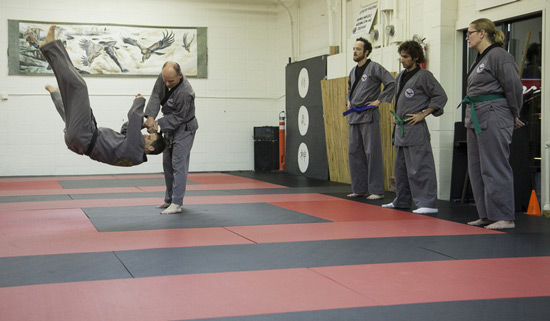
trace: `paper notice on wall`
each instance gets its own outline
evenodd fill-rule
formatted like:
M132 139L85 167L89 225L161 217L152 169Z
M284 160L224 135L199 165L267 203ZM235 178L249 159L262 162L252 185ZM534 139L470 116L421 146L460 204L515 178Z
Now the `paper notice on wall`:
M369 33L377 11L377 4L373 4L365 8L360 11L354 27L352 33L354 35Z

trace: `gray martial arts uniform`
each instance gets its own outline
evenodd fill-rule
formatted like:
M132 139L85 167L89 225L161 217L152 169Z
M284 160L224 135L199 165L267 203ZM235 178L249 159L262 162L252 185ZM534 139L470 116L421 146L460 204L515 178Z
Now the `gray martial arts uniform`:
M144 151L145 141L141 132L143 122L145 101L143 97L135 99L133 105L128 113L128 122L124 125L120 133L108 128L97 128L90 104L86 83L74 67L66 51L61 42L57 40L46 44L40 48L54 72L59 86L59 92L52 93L52 98L66 125L65 132L65 141L69 149L78 154L87 154L91 159L108 164L118 166L131 166L140 164L147 160Z
M379 108L372 108L359 113L352 112L348 117L349 131L349 163L352 191L358 194L370 193L380 195L384 194L384 175ZM394 95L395 89L395 78L383 67L374 61L369 61L352 94L352 87L356 80L356 70L357 66L352 69L349 76L349 87L347 99L352 106L359 107L378 99L382 102L390 103ZM384 84L384 89L381 93L381 84Z
M509 162L510 147L514 126L514 118L518 116L522 106L523 90L518 73L518 69L513 57L503 49L499 47L490 47L488 52L477 64L473 65L467 80L467 97L482 97L488 95L500 94L506 97L474 103L475 111L482 133L476 134L472 120L470 109L470 104L464 105L466 109L465 118L465 125L467 129L468 157L468 165L471 184L479 217L495 221L502 220L514 220L514 197L512 169Z
M163 166L166 186L165 199L165 203L173 203L181 206L185 194L190 158L190 154L198 124L195 114L195 94L190 84L185 76L177 87L172 88L170 97L161 108L161 102L168 92L162 78L162 74L160 74L155 84L145 112L146 116L156 117L161 109L164 117L157 119L160 129L164 134L167 141L167 147L163 154Z
M396 148L396 156L394 167L396 190L396 197L392 202L396 208L409 208L411 203L411 197L417 207L436 208L437 186L435 168L428 127L425 121L411 125L406 122L399 124L397 120L394 132L394 144ZM404 85L402 90L396 98L396 112L400 119L404 119L407 114L416 114L428 108L435 109L432 115L439 116L443 114L443 109L447 101L446 93L430 71L419 69ZM400 88L405 70L397 76L397 88Z

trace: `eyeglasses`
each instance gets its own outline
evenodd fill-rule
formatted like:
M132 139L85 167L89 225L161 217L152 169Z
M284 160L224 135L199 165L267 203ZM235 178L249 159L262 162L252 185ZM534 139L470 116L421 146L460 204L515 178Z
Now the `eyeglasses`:
M474 31L467 31L466 33L466 37L468 37L472 35L474 33L480 32L480 30L476 30Z

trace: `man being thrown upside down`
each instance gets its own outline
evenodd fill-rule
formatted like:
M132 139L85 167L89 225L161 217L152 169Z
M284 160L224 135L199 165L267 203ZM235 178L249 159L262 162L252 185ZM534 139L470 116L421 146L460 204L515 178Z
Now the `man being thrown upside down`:
M86 83L73 65L61 41L55 39L55 24L49 28L45 41L40 46L41 51L53 70L58 83L59 89L50 85L46 86L59 113L65 123L65 141L68 148L74 152L81 155L85 154L94 160L114 166L134 166L147 161L146 154L159 154L164 150L165 146L164 138L158 132L144 135L140 132L144 126L144 114L145 98L138 94L134 100L133 104L128 113L128 122L123 125L120 133L108 128L97 127L90 104Z

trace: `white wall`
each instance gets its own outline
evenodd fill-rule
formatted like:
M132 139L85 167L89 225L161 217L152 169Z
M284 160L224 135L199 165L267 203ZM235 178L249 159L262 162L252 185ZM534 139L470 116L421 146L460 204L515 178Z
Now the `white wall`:
M461 97L462 34L459 30L467 27L470 21L480 17L487 17L496 21L542 11L545 40L543 44L543 82L548 76L550 69L545 67L550 55L547 45L550 35L550 21L546 0L524 0L481 11L476 10L477 0L238 0L163 0L154 2L142 0L94 1L92 6L88 1L55 0L47 2L35 0L0 0L0 53L7 50L7 19L72 22L109 23L166 26L208 26L209 79L190 79L197 94L197 116L200 126L191 157L191 171L248 170L253 168L252 126L277 125L279 112L285 108L285 67L289 59L302 60L329 53L329 45L340 45L340 54L329 58L329 72L336 77L346 76L353 65L350 48L356 38L350 34L359 10L371 4L396 7L395 14L388 17L402 19L402 38L406 40L417 34L425 38L428 45L428 68L441 82L450 99L443 117L428 119L438 174L439 198L445 199L449 197L453 125L460 113L454 109ZM8 94L8 101L0 101L0 110L4 117L0 132L3 138L0 150L0 176L17 175L48 175L135 172L160 172L160 156L152 156L148 164L126 169L99 164L66 150L62 137L62 124L42 86L54 81L53 77L23 77L7 76L7 57L0 54L0 94ZM88 78L92 103L99 122L102 126L118 128L135 93L149 93L154 79ZM372 57L391 71L400 71L395 45L389 42L374 49ZM550 202L549 164L547 159L543 165L543 204ZM543 112L543 142L550 141L549 113L545 106ZM377 22L381 28L390 21L382 19L379 11ZM550 95L544 91L542 105L546 106ZM281 3L288 7L289 14Z
M7 53L7 19L63 22L124 24L160 26L195 26L208 28L208 79L189 79L196 92L196 109L199 128L191 155L190 171L249 170L254 168L252 130L254 126L278 126L278 115L284 106L284 67L290 54L290 43L284 33L289 33L289 25L278 4L273 1L247 1L240 5L228 0L205 1L195 0L167 0L153 1L140 0L96 1L65 0L39 1L35 0L0 0L0 52ZM120 168L98 163L68 150L64 144L62 131L63 125L44 89L45 84L55 84L54 76L8 76L6 54L0 56L0 94L7 95L7 100L0 101L0 108L3 118L0 134L3 138L0 150L0 176L97 174L161 172L161 156L150 156L148 163L130 168ZM135 94L139 92L148 97L155 79L150 77L138 78L107 78L89 77L85 79L88 84L92 106L99 125L119 130Z

